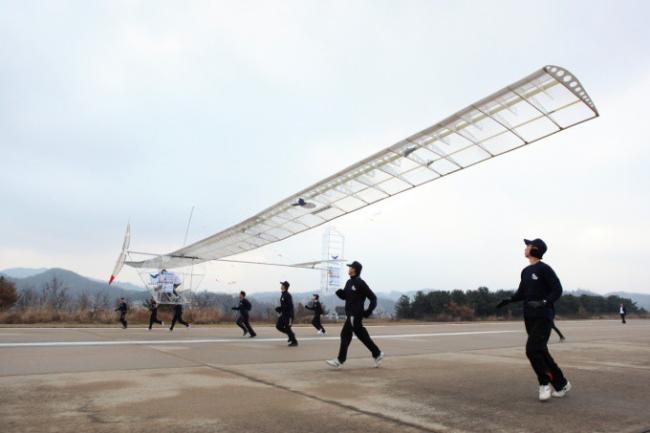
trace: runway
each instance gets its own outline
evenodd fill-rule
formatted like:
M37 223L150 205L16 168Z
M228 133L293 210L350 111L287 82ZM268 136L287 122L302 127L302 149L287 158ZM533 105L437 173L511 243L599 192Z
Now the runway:
M643 432L650 428L650 321L632 320L625 326L616 321L558 321L568 340L560 345L553 334L551 351L574 387L568 397L544 403L537 402L537 384L524 353L525 334L521 322L369 326L370 333L387 356L381 368L375 369L365 347L353 340L348 361L341 370L330 370L323 361L337 355L339 326L329 326L328 336L317 336L311 327L296 327L300 347L288 349L285 338L272 327L257 327L258 339L246 339L236 327L198 327L168 331L159 327L150 332L143 328L0 328L0 414L3 432L284 432L626 432Z

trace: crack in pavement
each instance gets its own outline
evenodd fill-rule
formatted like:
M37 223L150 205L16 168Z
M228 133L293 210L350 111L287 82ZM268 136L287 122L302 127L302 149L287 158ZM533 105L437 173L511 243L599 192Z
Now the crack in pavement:
M443 433L443 430L437 430L427 426L407 421L380 413L359 408L355 406L338 401L324 398L299 390L267 380L252 376L237 370L218 365L190 359L179 355L175 353L172 354L151 346L151 349L173 356L186 361L196 362L207 368L237 376L253 382L292 393L324 404L335 406L339 408L355 412L356 414L363 415L378 419L395 424L401 427L407 427L430 433Z

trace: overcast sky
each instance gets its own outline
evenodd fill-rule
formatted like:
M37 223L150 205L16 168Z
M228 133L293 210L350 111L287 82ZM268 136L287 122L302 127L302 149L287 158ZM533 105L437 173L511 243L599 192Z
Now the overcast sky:
M198 240L244 219L287 196L435 122L547 64L560 64L578 77L598 107L601 117L532 145L429 184L333 222L346 236L346 257L364 263L366 280L377 290L508 288L516 287L522 266L523 237L542 237L550 247L546 257L568 289L650 291L647 254L650 243L649 99L650 95L650 2L401 1L190 2L84 1L0 1L0 267L64 267L94 278L107 278L118 254L127 220L132 224L132 249L165 253L181 246L190 209L196 205L188 241ZM315 271L222 264L205 265L203 288L224 291L277 289L278 280L288 278L297 290L316 290L320 277ZM290 263L320 258L322 227L241 257ZM125 268L120 279L137 283L137 273Z

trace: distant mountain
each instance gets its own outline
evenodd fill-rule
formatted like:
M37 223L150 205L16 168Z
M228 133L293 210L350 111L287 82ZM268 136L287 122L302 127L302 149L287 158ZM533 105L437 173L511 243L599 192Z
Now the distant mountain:
M40 273L23 278L10 278L16 285L18 292L29 289L40 291L46 284L51 282L55 277L65 287L68 289L68 293L72 298L77 297L84 292L91 296L101 292L105 292L112 298L116 299L122 296L135 300L145 300L148 296L148 292L134 286L138 290L132 290L119 284L114 284L110 286L105 282L101 282L97 280L85 277L68 270L57 268L52 268Z
M586 295L593 296L604 296L600 294L589 290L581 289L574 289L576 290L572 290L564 291L564 294L570 294L576 296Z
M121 282L117 280L109 287L118 286L124 290L141 291L146 291L146 289L142 286L141 286L127 282ZM101 280L94 278L86 277L90 280L101 283L106 283L106 281L105 280Z
M17 267L15 268L11 268L0 271L0 274L12 278L24 278L33 276L44 272L48 270L48 268L27 268Z
M642 307L646 310L650 310L650 294L643 294L630 292L620 291L615 292L611 292L606 294L606 296L613 295L622 297L629 298L636 303L638 307Z

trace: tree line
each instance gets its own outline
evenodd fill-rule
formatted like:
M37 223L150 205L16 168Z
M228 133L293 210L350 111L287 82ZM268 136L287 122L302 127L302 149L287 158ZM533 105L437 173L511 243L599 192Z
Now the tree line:
M481 287L475 290L464 291L460 290L446 291L438 290L427 292L419 291L412 297L404 295L400 297L395 306L396 318L401 319L434 320L463 320L511 318L517 318L523 315L523 303L515 303L498 310L495 307L498 302L513 295L513 290L505 290L491 291L486 287ZM631 299L614 295L606 296L582 294L578 295L569 293L563 295L555 305L556 314L561 317L572 318L583 318L618 314L620 303L625 305L628 313L646 315L647 313L643 308L639 308Z
M62 282L55 278L43 285L40 290L28 289L17 292L13 282L0 275L0 323L38 323L57 322L80 323L113 323L116 319L115 306L115 295L106 290L90 294L83 292L77 296L71 296L68 289ZM395 319L435 320L439 321L518 318L522 316L522 303L515 303L497 311L495 306L500 300L511 296L513 291L501 290L492 292L487 287L481 287L476 290L430 291L419 291L412 297L404 295L395 303ZM617 314L621 302L626 306L628 313L646 315L646 311L629 299L618 296L579 295L569 293L562 296L555 306L558 316L569 318L585 318ZM235 315L231 308L238 304L238 295L203 291L194 293L191 308L186 309L186 317L195 323L217 323L233 320ZM256 300L251 296L254 307L251 313L251 320L272 322L276 319L275 304ZM148 300L126 298L132 322L146 322L148 318ZM313 315L302 303L296 303L296 323L307 323ZM167 321L171 316L170 307L162 305L160 309L160 317Z
M33 288L17 291L14 283L0 275L0 323L43 323L54 322L77 323L113 323L116 319L115 309L117 305L115 293L111 293L109 289L93 293L83 292L76 296L71 295L68 287L55 277L46 283L38 290ZM234 320L236 313L231 307L238 305L239 299L238 294L231 294L202 291L193 294L191 306L185 310L185 318L194 323L204 324L219 323ZM125 297L129 310L129 321L148 323L149 296L136 299ZM252 320L271 322L276 320L277 316L275 310L276 304L259 301L252 296L253 309L250 316ZM296 323L308 323L312 316L312 312L308 311L302 303L296 303L295 319ZM159 316L162 320L171 320L172 313L170 305L160 305Z

